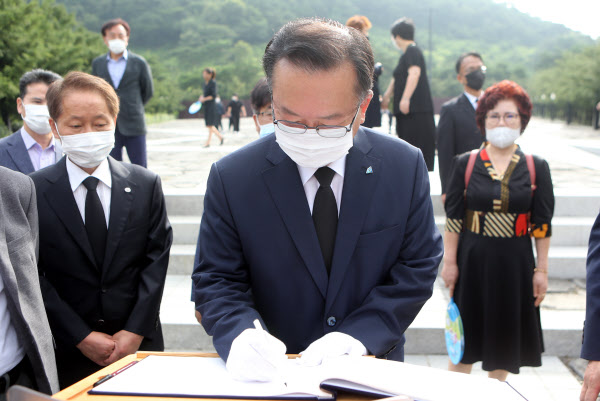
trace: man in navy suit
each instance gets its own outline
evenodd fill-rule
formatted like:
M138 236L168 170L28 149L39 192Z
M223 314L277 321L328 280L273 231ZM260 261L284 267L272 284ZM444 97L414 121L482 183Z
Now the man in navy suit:
M117 360L140 349L160 351L164 348L159 312L172 240L172 230L166 215L166 208L159 177L145 168L116 161L108 155L114 144L114 132L119 106L118 98L112 87L102 79L80 72L71 72L61 81L54 83L48 90L47 97L53 133L62 143L66 156L54 165L31 175L36 188L39 217L39 269L42 294L56 346L56 357L60 386L64 388Z
M110 51L94 59L92 63L92 74L100 77L107 81L115 90L120 100L120 109L115 134L115 145L110 155L118 161L122 160L122 150L125 146L130 162L147 168L146 137L146 128L144 110L144 105L153 97L153 83L150 67L144 58L127 50L130 33L130 27L126 21L118 18L106 22L101 29L104 42Z
M476 125L475 116L476 103L482 92L482 87L485 77L485 68L481 56L477 53L472 52L462 54L457 61L456 65L457 79L463 86L465 92L445 103L442 107L437 128L437 142L439 169L442 191L442 200L445 200L446 189L454 156L480 147L485 139Z
M443 251L441 237L434 223L427 169L421 151L405 142L361 127L372 94L373 54L367 38L358 31L330 20L302 19L285 24L269 43L262 61L271 91L275 135L266 136L214 163L209 176L193 276L196 310L202 314L202 323L234 377L247 380L269 380L286 353L302 353L301 362L316 366L325 356L370 354L396 360L403 360L404 333L430 295Z
M600 214L596 220L591 230L587 260L586 295L586 315L582 348L581 353L581 358L589 360L584 377L584 380L580 397L581 401L595 401L600 391Z
M17 100L17 109L23 119L23 127L11 135L0 140L0 165L24 174L28 174L53 164L62 157L62 151L59 143L54 140L48 121L49 117L45 96L49 85L62 77L54 72L40 69L35 69L24 74L19 81L20 96Z

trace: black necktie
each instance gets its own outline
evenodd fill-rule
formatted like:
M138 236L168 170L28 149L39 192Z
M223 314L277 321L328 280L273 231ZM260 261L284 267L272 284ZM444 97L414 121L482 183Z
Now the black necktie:
M104 211L100 199L96 190L99 180L94 177L89 177L84 180L83 185L87 188L87 192L85 204L85 224L86 230L98 267L102 267L106 245L107 229L106 221Z
M330 272L335 242L338 218L338 213L336 200L331 186L331 182L336 172L327 167L322 167L317 170L314 175L319 182L320 186L316 194L313 206L313 220L328 274Z

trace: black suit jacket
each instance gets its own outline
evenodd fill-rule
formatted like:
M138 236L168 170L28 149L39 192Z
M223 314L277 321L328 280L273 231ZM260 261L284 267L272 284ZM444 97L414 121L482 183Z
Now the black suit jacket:
M109 156L109 164L112 178L111 199L107 244L103 266L97 266L87 234L70 186L64 157L56 164L31 175L37 189L40 233L39 270L43 297L51 327L57 343L57 352L61 349L72 349L92 331L99 331L111 334L123 329L144 336L143 349L163 349L163 343L159 312L172 240L172 230L166 214L166 208L159 177L145 168L116 161Z
M124 136L137 136L146 135L146 129L144 113L144 106L150 99L153 95L153 84L151 71L149 66L144 58L132 52L128 51L127 65L119 85L115 90L120 100L120 109L117 120L117 131ZM115 87L110 76L107 65L107 55L103 54L92 61L92 74L102 78Z
M475 109L464 93L450 100L443 105L440 113L440 117L437 128L437 146L440 178L442 187L442 193L446 193L446 186L450 178L452 163L454 156L480 147L485 138L482 135L476 124L475 115Z

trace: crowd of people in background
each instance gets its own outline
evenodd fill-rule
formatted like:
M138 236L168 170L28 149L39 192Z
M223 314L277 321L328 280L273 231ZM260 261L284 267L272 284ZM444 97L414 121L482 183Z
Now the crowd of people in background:
M330 20L298 19L283 26L266 48L263 60L264 74L249 95L258 140L212 165L208 183L192 280L197 319L213 338L215 348L235 377L245 380L271 379L277 359L288 353L302 353L301 364L316 365L330 355L372 355L403 361L404 333L430 295L440 260L445 258L441 276L460 310L467 340L461 363L449 363L448 370L467 373L478 360L493 379L504 380L524 366L540 366L544 346L539 308L548 288L548 256L554 207L553 185L547 161L525 153L515 143L529 123L533 107L526 90L513 81L498 82L483 90L486 68L478 52L459 54L454 70L464 92L444 104L436 127L425 59L415 39L415 24L405 17L393 22L389 34L401 54L385 93L378 86L384 67L376 61L368 40L371 21L357 14L342 24ZM0 401L12 383L52 393L137 350L164 350L159 311L173 236L158 175L147 169L145 105L153 95L152 71L144 58L128 50L131 29L125 20L115 19L102 25L101 34L108 51L93 60L90 74L72 71L63 78L51 71L36 69L22 74L16 106L24 126L0 142L0 215L4 227L0 232ZM589 359L581 399L594 400L600 389L599 305L600 223L595 223L590 242L587 315L582 357ZM236 93L224 108L219 99L215 68L203 69L203 94L199 97L208 134L204 148L210 147L213 134L223 145L222 115L229 119L229 130L236 134L248 111ZM428 172L433 171L436 148L446 221L443 245L433 217ZM390 103L398 140L370 129L380 126ZM132 164L121 162L124 147ZM258 331L255 320L269 332Z

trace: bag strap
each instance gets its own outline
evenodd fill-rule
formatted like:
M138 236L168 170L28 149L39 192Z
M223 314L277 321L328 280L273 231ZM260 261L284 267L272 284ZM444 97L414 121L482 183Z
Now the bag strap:
M536 180L536 174L533 156L530 154L526 154L525 157L526 157L527 167L528 168L531 182L532 194L533 196L533 192L537 189Z
M465 185L465 193L469 183L470 179L473 171L477 156L479 153L479 149L473 149L470 154L465 173L465 179L464 177Z

